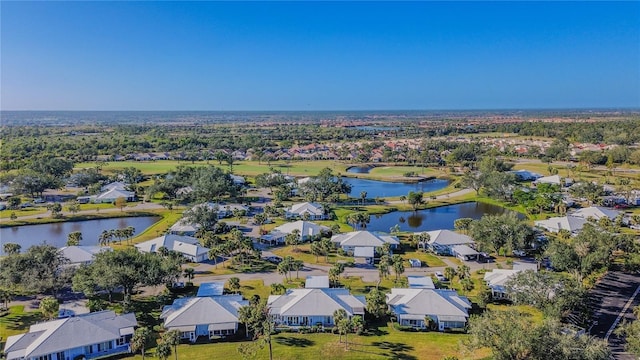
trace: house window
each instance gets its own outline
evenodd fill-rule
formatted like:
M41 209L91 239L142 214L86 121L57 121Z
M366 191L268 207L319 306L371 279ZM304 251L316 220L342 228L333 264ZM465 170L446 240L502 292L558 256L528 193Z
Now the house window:
M125 336L121 337L116 340L117 346L122 346L126 344L127 342L125 337L123 337Z
M84 347L84 353L87 354L92 354L93 352L93 345L89 345Z
M113 343L110 341L106 342L105 342L98 344L98 352L102 352L104 351L111 350L113 347Z
M190 334L190 332L181 332L181 338L189 338Z
M49 355L44 355L37 358L35 359L40 360L52 360L51 354L47 354Z

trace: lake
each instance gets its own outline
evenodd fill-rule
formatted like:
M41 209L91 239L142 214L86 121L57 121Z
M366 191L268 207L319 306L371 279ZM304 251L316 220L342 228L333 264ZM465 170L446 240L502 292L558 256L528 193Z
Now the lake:
M386 232L390 232L390 228L397 224L400 226L401 231L416 232L444 229L454 230L454 221L460 218L469 218L478 219L487 214L495 215L512 211L495 205L476 202L463 203L416 211L398 211L381 215L372 215L370 222L365 230ZM521 214L518 215L523 218Z
M0 228L0 254L3 254L3 245L6 243L16 243L21 245L23 251L34 245L38 245L45 242L56 247L61 247L65 246L69 232L81 231L83 239L79 245L98 245L98 238L103 230L107 230L125 228L132 225L135 229L135 235L139 234L162 218L154 216L147 216L145 217L129 217L89 220L82 221L20 226Z
M406 196L410 191L417 192L429 192L442 189L449 185L449 180L437 179L430 180L413 183L391 182L342 177L343 181L350 184L352 187L350 195L352 197L359 198L362 191L367 191L367 198L372 199L379 197L393 197L405 195Z
M369 173L372 168L373 167L365 166L351 166L353 167L349 167L346 171L348 173L367 174Z

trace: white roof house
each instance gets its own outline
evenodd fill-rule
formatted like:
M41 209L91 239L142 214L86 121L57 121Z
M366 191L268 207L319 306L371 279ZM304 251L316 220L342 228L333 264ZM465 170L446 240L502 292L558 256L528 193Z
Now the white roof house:
M128 201L135 201L135 192L128 191L115 188L106 191L96 196L93 201L96 203L104 203L115 202L116 199L120 198L124 198Z
M559 217L554 217L544 220L534 221L534 225L538 227L543 228L550 232L558 232L561 230L567 230L571 232L571 233L575 233L581 230L587 221L585 218L573 216L569 216Z
M303 218L307 213L310 220L323 220L327 219L327 215L325 214L323 206L315 203L305 202L304 203L294 204L286 211L285 218L296 218L298 217Z
M95 357L125 353L129 353L129 343L135 328L138 324L134 313L117 315L112 311L101 311L63 319L59 319L31 325L27 333L8 337L5 346L4 351L8 360L39 359L73 359L85 355Z
M399 245L399 239L394 236L366 231L355 231L353 232L345 233L332 236L331 241L338 245L346 251L353 251L359 247L367 247L380 248L386 243L390 243L393 249Z
M562 184L561 177L558 175L553 175L551 176L541 177L537 179L532 183L536 184L545 183L551 184L560 185Z
M186 222L183 218L172 225L169 230L169 234L181 235L194 236L201 226L198 224L193 224Z
M62 256L69 260L69 264L74 266L78 266L82 264L88 264L92 263L98 253L106 251L110 251L114 250L110 247L90 246L68 246L58 249Z
M115 189L120 190L127 190L129 184L123 182L117 181L105 185L101 187L101 192L104 192Z
M435 289L435 286L431 277L427 276L407 276L409 287L410 288L418 288L431 289Z
M339 309L344 309L349 317L357 315L364 316L366 302L363 296L354 296L349 293L349 290L340 288L314 288L306 289L289 289L284 295L271 295L268 299L268 307L277 325L293 326L334 325L333 313Z
M532 271L537 272L537 264L518 263L514 263L513 269L493 269L492 271L484 273L484 280L491 289L493 298L498 298L498 299L507 297L505 284L518 273L522 271Z
M164 319L164 327L169 330L179 330L182 338L195 342L199 336L205 336L210 337L232 335L238 330L238 311L241 307L249 305L248 301L242 299L242 295L222 295L220 296L209 296L182 298L176 299L172 305L164 307L160 318Z
M390 294L387 294L387 303L390 309L396 316L399 324L419 328L426 328L425 317L429 316L438 330L442 331L449 329L464 328L469 317L468 310L471 309L471 304L467 298L459 295L455 290L436 289L412 288L407 289L393 288Z
M474 242L472 238L466 235L462 234L449 230L436 230L434 231L429 231L426 233L430 235L429 245L449 246L462 245L473 244Z
M582 208L574 211L569 214L570 216L579 217L586 219L590 217L596 220L598 220L603 217L607 217L612 220L616 218L621 212L617 210L607 208L598 206L590 206L592 207Z
M310 288L329 288L329 277L325 275L321 275L323 276L307 276L305 283L305 288L309 289Z
M204 247L199 244L199 240L193 237L169 234L157 238L134 245L141 252L153 253L157 252L161 247L164 247L171 251L175 251L183 255L191 261L194 262L202 262L208 260L208 255L209 249Z
M301 241L304 241L312 238L330 230L328 227L319 225L312 222L299 220L294 222L286 223L275 228L268 234L261 237L264 240L273 243L284 243L286 236L296 230L300 231Z

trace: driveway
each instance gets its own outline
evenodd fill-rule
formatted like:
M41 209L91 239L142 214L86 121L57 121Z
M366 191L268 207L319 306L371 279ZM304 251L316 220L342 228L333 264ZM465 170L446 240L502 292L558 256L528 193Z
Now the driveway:
M610 347L614 353L615 359L636 359L628 354L624 353L624 340L616 336L613 332L617 324L625 320L630 322L634 318L632 312L633 306L640 306L640 274L631 274L618 271L611 271L590 291L590 305L594 311L593 320L597 322L591 329L590 334L599 338L608 340Z

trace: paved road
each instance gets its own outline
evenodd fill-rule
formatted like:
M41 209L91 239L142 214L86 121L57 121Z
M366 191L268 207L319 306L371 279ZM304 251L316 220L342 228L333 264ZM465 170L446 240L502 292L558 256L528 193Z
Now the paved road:
M640 296L637 289L640 288L640 274L630 274L619 271L610 271L594 288L590 294L590 304L594 311L594 319L598 323L591 328L591 334L596 337L609 340L609 343L616 359L635 359L634 357L624 353L624 339L619 338L612 333L614 326L619 322L625 320L629 321L633 320L632 307L640 305Z

